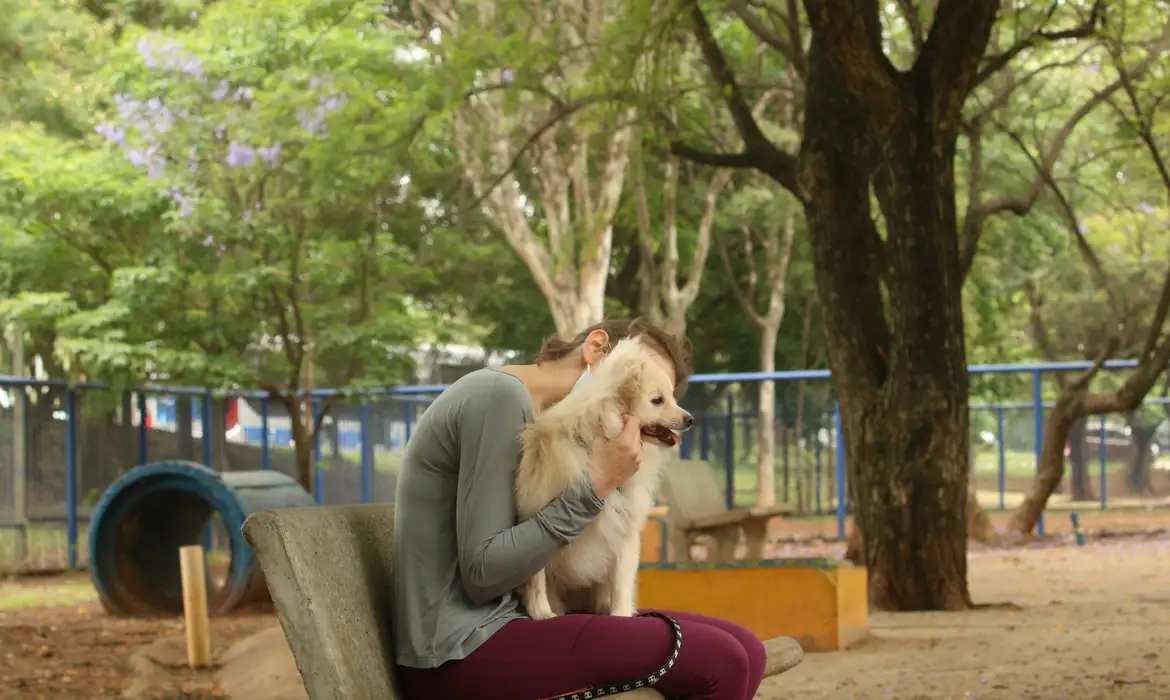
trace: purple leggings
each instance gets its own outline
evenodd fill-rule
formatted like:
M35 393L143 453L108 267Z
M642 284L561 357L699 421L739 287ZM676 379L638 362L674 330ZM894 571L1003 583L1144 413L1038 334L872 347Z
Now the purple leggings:
M651 617L632 618L590 615L567 615L544 621L516 620L508 623L466 658L433 669L397 668L399 682L409 700L469 699L488 700L541 700L577 689L634 681L655 672L668 658L673 648L673 634L667 621ZM752 700L761 682L766 664L764 645L752 632L733 623L696 614L661 611L677 620L683 629L683 642L677 663L654 687L665 695L690 700Z

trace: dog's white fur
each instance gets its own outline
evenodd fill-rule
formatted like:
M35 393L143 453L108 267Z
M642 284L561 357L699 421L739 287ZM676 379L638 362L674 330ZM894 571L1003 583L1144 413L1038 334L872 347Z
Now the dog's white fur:
M562 493L587 490L591 475L590 448L600 434L612 440L623 430L623 415L635 415L644 426L658 425L677 431L686 430L690 416L675 402L675 378L653 359L647 346L636 337L619 341L610 353L593 367L590 380L575 388L565 399L539 414L522 435L523 455L516 481L517 509L520 520L527 520ZM669 448L654 438L645 436L641 469L605 499L605 507L578 538L566 545L540 573L517 589L530 617L540 620L576 611L629 617L636 613L636 580L640 557L640 535L655 500L660 474Z

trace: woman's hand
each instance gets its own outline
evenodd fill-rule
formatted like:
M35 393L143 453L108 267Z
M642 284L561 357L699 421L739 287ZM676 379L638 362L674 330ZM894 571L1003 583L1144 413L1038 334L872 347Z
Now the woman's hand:
M591 459L593 463L592 479L594 489L598 497L604 499L615 489L624 483L640 469L642 458L642 442L640 421L635 417L626 415L621 433L612 441L600 435L594 442L591 448Z

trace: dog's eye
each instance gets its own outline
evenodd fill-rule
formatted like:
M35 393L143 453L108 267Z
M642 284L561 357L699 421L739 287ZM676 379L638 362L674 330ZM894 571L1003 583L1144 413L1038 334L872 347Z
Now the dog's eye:
M651 403L654 405L662 405L664 402L664 397L660 396L657 396L651 399Z

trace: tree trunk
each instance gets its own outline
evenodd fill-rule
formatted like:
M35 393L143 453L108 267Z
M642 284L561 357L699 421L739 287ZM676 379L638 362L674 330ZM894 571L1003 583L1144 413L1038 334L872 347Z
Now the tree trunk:
M1157 425L1131 424L1131 436L1132 455L1127 465L1126 476L1127 490L1134 496L1143 495L1152 491L1150 467L1152 459L1152 447L1153 439L1157 429Z
M775 381L760 381L758 391L758 420L759 424L757 434L758 457L757 468L757 491L756 506L762 508L775 506ZM777 328L762 328L760 343L760 364L761 372L768 373L775 371L776 334Z
M293 438L297 481L309 494L314 494L314 440L312 432L306 427L303 415L303 405L301 401L295 398L285 403L289 410L292 436Z
M179 458L185 460L196 461L193 433L193 410L192 397L185 395L173 395L174 402Z
M1052 409L1045 414L1045 430L1037 473L1019 508L1013 515L1010 527L1022 533L1030 533L1034 529L1042 514L1049 498L1064 475L1065 462L1063 452L1073 426L1078 419L1077 405L1080 400L1080 393L1062 392Z
M936 134L931 119L904 113L885 125L875 183L888 229L884 244L875 227L870 209L871 135L867 113L843 86L823 44L815 32L810 52L810 70L801 177L829 359L842 417L850 491L863 541L872 601L877 607L892 610L959 610L971 607L967 579L968 447L969 443L968 388L962 305L962 280L954 196L954 136Z
M1069 455L1068 459L1071 475L1071 497L1073 501L1090 501L1095 499L1089 476L1088 464L1089 460L1086 445L1086 440L1088 417L1084 416L1074 421L1070 429L1069 438ZM1106 445L1102 444L1099 449L1104 450Z

